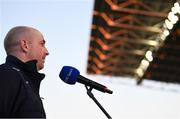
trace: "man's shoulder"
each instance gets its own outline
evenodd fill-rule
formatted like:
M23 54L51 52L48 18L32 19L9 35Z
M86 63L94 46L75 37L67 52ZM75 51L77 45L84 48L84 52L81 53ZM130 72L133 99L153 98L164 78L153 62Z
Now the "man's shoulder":
M11 69L11 66L8 65L4 63L5 64L0 64L0 70L9 69Z
M1 64L0 67L0 78L1 76L0 81L6 80L7 81L16 81L20 79L18 78L21 78L18 72L18 69L11 66L5 64Z

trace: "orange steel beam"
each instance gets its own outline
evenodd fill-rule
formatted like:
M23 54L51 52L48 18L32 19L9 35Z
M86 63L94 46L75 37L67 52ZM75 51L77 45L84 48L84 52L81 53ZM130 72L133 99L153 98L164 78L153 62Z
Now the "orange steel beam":
M105 1L111 8L111 9L116 11L128 13L133 14L135 14L147 16L160 17L165 18L169 15L166 13L164 13L160 12L162 13L158 12L146 11L133 9L125 8L122 7L117 5L117 4L114 3L110 0L105 0Z
M102 17L106 22L109 26L122 28L134 30L137 30L149 32L162 33L162 30L161 29L157 27L145 26L139 26L135 25L123 24L117 23L115 22L104 13L99 13L97 14L95 14ZM95 12L97 13L97 11Z

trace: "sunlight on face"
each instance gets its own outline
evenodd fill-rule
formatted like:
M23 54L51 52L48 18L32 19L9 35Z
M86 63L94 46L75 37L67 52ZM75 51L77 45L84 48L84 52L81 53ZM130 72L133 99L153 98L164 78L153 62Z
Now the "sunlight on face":
M46 57L49 53L46 47L45 46L45 41L42 35L39 31L34 31L33 34L33 38L32 36L30 45L29 54L29 58L32 60L37 60L37 70L39 70L43 69L45 61L45 60Z

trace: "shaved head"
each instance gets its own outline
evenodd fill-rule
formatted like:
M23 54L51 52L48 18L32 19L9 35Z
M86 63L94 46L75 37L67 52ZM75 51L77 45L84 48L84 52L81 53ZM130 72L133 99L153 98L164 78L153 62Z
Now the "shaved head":
M4 40L4 47L7 54L7 55L12 54L12 53L17 51L18 49L18 48L20 41L21 40L25 39L29 41L29 42L32 40L30 40L33 35L31 34L35 32L33 31L38 31L39 33L39 31L31 27L23 26L18 26L13 28L7 33L7 34Z
M37 70L41 70L44 66L45 59L46 57L49 53L46 47L45 46L45 41L43 36L41 32L34 28L26 26L17 26L13 28L7 33L7 34L4 40L4 46L7 55L11 55L16 57L22 61L22 62L26 62L32 60L37 60Z

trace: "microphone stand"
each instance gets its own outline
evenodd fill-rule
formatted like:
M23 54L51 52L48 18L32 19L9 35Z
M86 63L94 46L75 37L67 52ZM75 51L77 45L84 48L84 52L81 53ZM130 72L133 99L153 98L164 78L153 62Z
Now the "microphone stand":
M85 86L87 90L87 94L98 106L103 112L106 116L108 119L113 119L111 117L102 106L94 96L92 92L91 92L93 88L92 87L88 88L86 84Z

